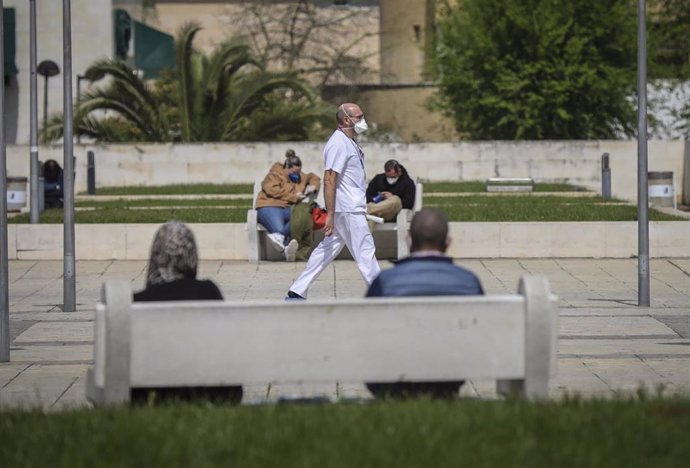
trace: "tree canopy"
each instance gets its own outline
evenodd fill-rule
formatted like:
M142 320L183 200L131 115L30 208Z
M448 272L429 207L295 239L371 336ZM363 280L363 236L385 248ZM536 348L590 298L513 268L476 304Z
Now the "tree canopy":
M628 96L634 94L636 61L636 10L629 0L463 0L459 5L443 2L439 19L435 71L440 87L437 103L454 120L456 129L462 137L476 139L586 139L607 138L634 133L635 108Z
M293 73L272 73L265 70L262 62L255 59L246 45L231 40L221 44L208 57L194 50L193 40L200 27L191 23L181 27L176 39L176 70L167 71L154 83L146 82L125 63L108 59L97 61L84 72L89 81L98 82L107 77L108 81L101 86L93 87L79 96L74 115L74 129L76 134L101 142L128 142L137 141L160 142L246 141L269 140L285 141L310 139L320 132L322 122L330 124L332 118L308 84ZM43 131L44 139L49 141L61 138L63 132L62 115L55 115Z

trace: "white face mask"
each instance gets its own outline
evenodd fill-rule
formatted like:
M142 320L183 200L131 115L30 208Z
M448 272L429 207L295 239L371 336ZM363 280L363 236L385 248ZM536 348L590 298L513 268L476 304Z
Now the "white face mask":
M354 126L354 129L357 134L361 134L368 130L368 126L364 117L362 119L357 122Z
M398 180L400 178L396 177L392 177L394 178L388 177L386 179L389 185L391 185L395 184Z

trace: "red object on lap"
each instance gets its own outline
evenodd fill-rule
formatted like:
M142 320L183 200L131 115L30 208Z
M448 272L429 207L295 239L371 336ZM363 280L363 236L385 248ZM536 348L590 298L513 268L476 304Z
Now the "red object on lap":
M316 230L323 229L325 226L327 218L327 213L325 209L316 207L312 211L313 225L313 229Z

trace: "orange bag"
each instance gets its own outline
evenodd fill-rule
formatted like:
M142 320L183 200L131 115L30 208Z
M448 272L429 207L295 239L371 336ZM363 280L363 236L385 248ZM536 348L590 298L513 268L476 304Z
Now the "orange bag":
M326 223L327 217L327 213L325 209L316 207L312 210L313 228L315 230L319 230L324 228Z

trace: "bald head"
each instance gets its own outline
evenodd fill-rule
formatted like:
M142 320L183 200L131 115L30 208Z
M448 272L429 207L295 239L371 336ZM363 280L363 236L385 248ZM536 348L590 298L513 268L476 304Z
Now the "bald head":
M358 105L353 103L343 103L338 108L336 113L336 117L338 125L342 125L344 123L344 119L349 117L350 118L362 115L362 111Z
M415 214L411 222L409 233L411 240L411 252L428 251L436 251L445 252L449 244L448 231L448 218L445 212L439 209L433 208L424 208Z

